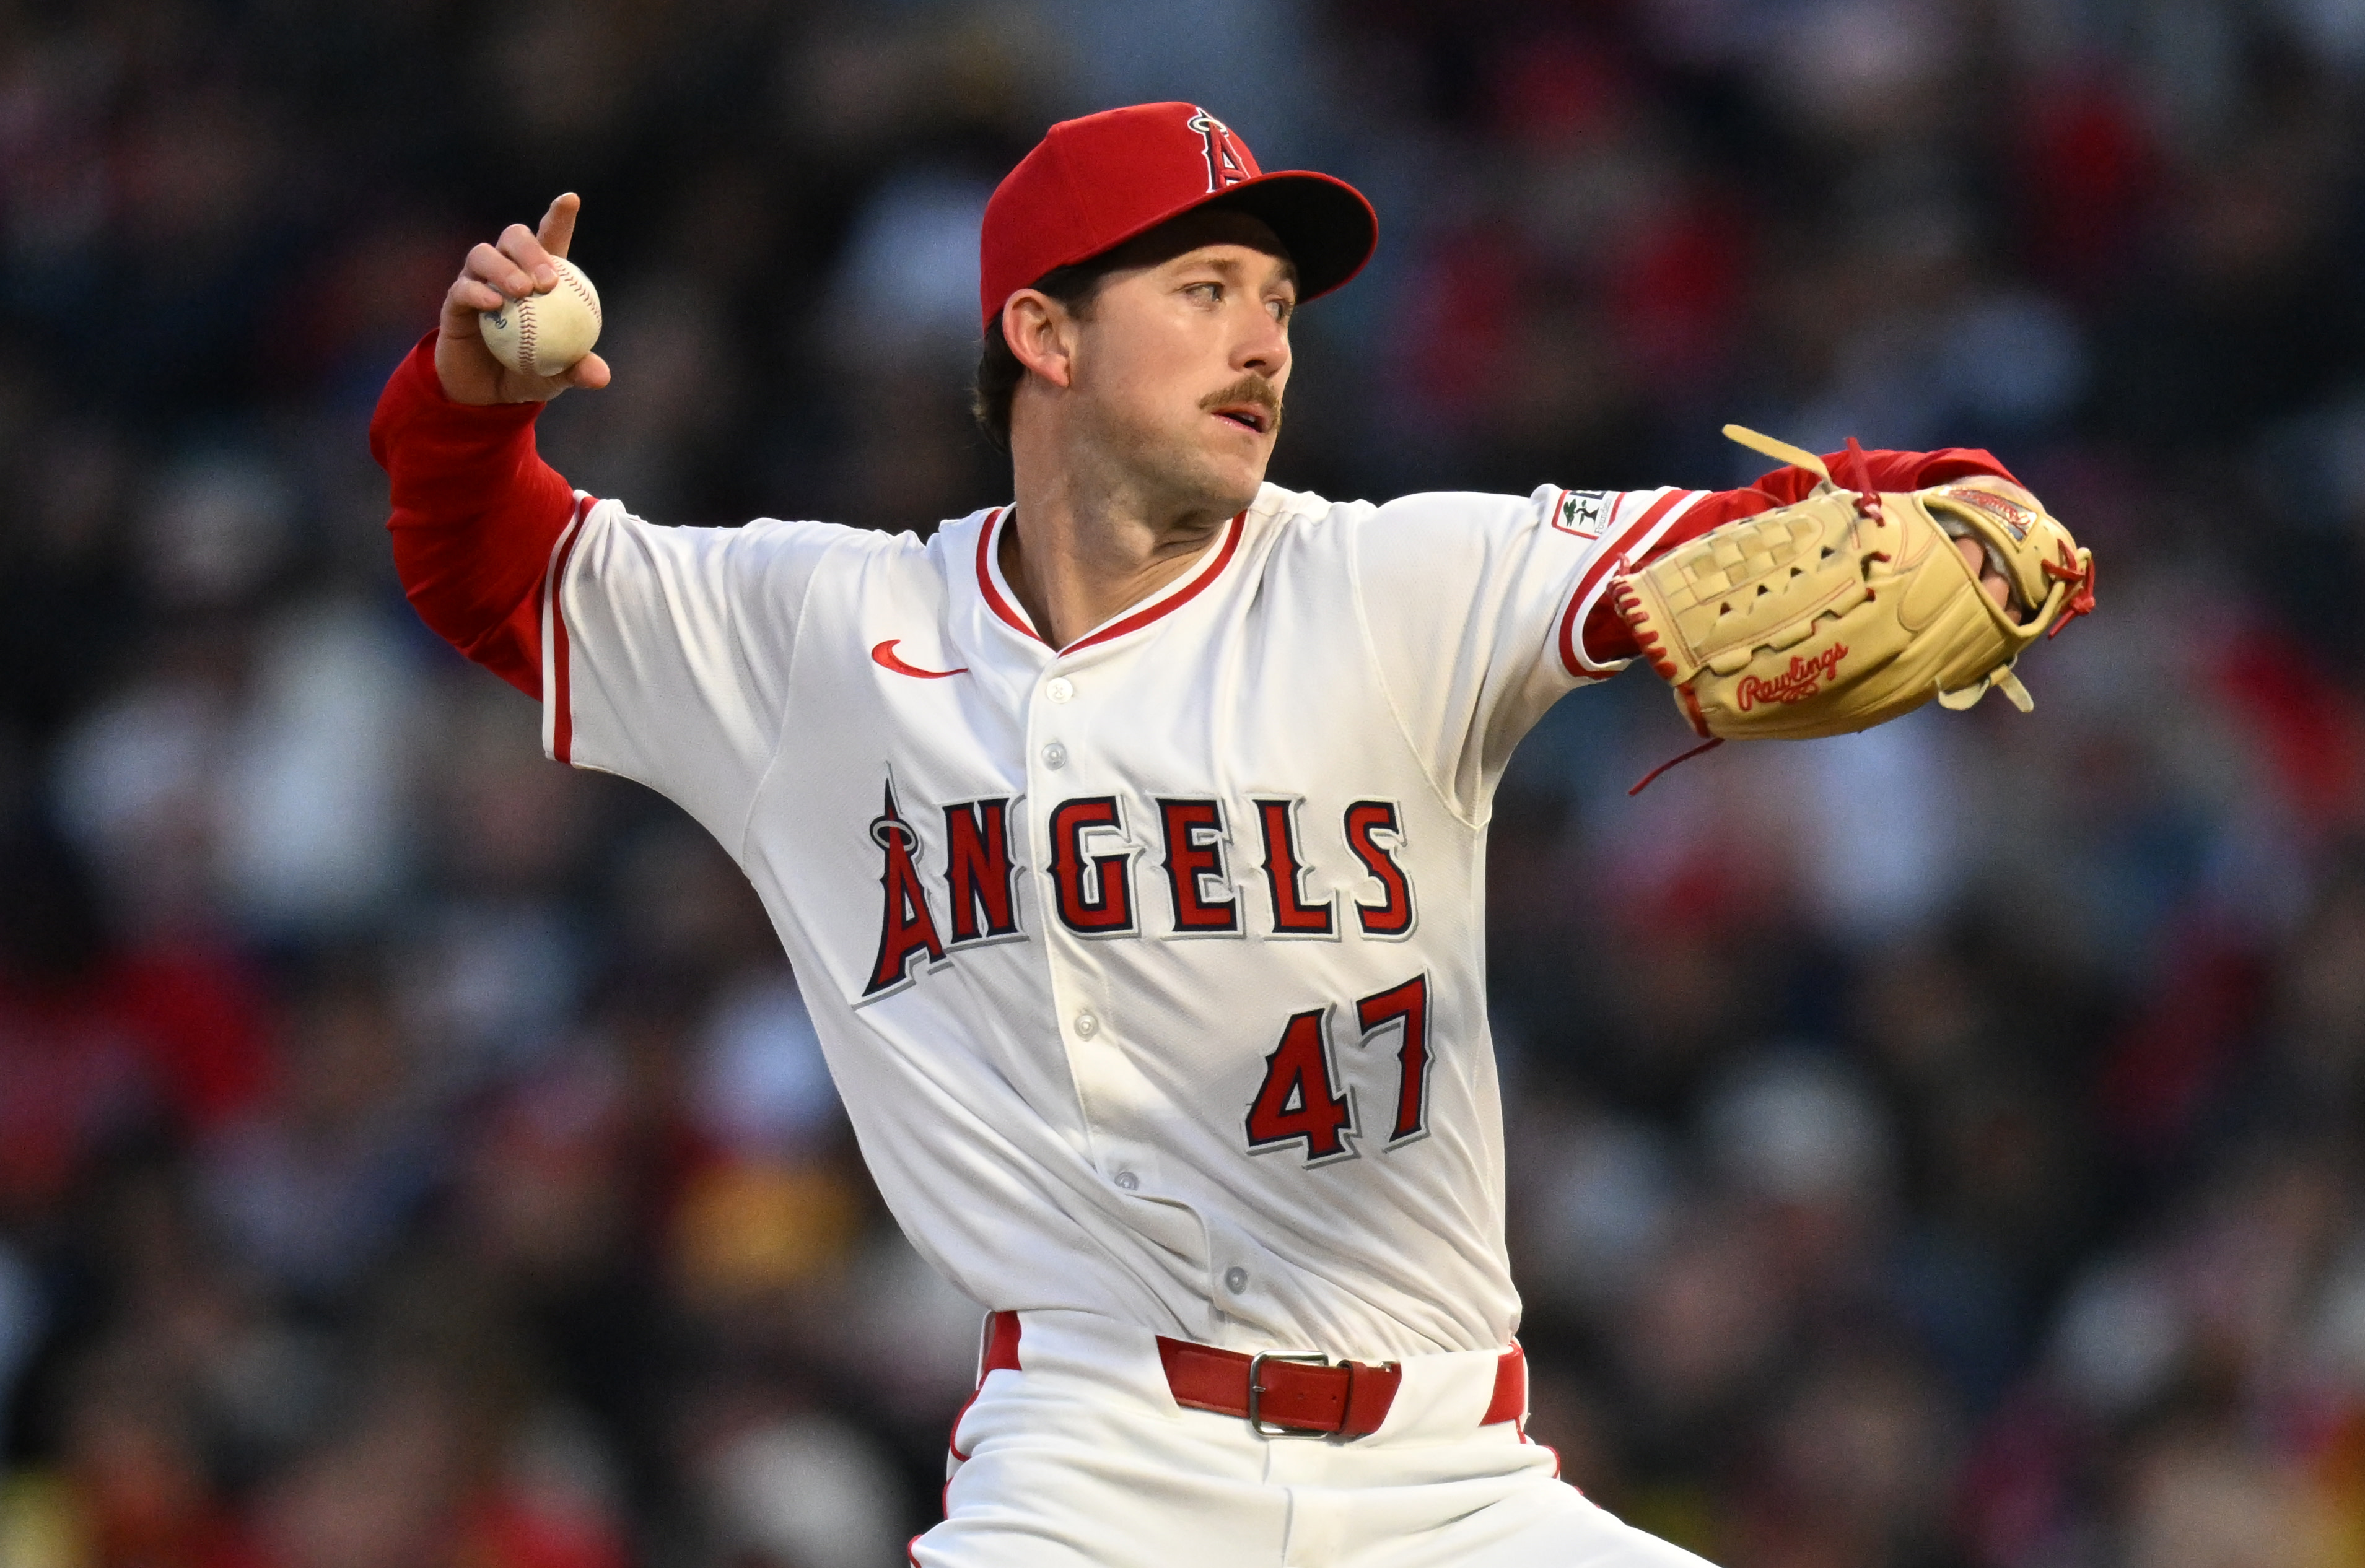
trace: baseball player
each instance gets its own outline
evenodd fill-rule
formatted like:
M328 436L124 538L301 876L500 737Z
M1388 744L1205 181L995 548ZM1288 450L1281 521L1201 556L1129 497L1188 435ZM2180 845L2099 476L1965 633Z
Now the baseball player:
M910 1547L925 1565L1671 1564L1697 1560L1616 1520L1557 1478L1556 1456L1527 1439L1519 1303L1505 1260L1500 1103L1485 1008L1481 897L1489 800L1514 745L1552 703L1633 658L1637 633L1699 721L1736 662L1679 628L1709 558L1782 563L1821 504L1876 576L1931 552L1890 537L1935 486L1990 496L2026 522L2036 503L1984 452L1863 453L1783 468L1747 490L1438 494L1344 504L1262 483L1285 405L1294 310L1354 276L1377 238L1366 200L1326 174L1262 172L1240 138L1197 106L1154 103L1058 124L997 189L982 225L980 418L1013 454L1015 498L914 536L771 519L728 530L653 527L615 500L577 493L535 455L532 425L543 400L611 377L596 355L549 379L503 368L478 337L478 312L554 285L577 203L472 251L432 334L392 376L373 424L373 449L392 477L394 554L413 605L454 645L541 700L547 754L655 787L706 825L755 882L795 966L862 1150L912 1243L989 1313L978 1392L956 1422L944 1520ZM1993 542L1957 523L1942 569L2017 633L2041 608ZM1790 636L1810 672L1762 678L1741 710L1792 711L1849 658Z

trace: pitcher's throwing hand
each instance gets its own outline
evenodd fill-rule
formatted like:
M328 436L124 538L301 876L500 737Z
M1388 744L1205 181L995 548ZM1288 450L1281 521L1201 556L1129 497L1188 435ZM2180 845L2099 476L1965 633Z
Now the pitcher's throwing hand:
M557 375L540 375L503 364L485 342L480 314L560 286L560 274L554 262L567 255L581 201L571 192L556 197L534 231L512 223L496 242L475 246L443 299L433 363L443 395L453 402L472 405L546 401L570 387L599 388L610 385L611 369L598 353L588 353Z

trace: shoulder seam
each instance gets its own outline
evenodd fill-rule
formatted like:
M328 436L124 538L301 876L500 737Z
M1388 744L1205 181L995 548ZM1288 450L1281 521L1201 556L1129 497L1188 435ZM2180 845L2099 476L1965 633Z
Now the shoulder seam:
M806 606L813 595L822 565L835 552L835 542L808 575L795 608L789 660L782 675L783 689L776 717L776 734L765 764L751 787L733 850L734 861L744 869L756 806L784 751L789 724L786 702L806 640L803 634ZM737 629L737 610L734 599L727 600L734 652L748 668L751 679L755 672L745 657Z
M1358 629L1363 640L1365 655L1398 735L1434 796L1452 817L1475 833L1485 825L1462 809L1451 793L1440 785L1429 761L1415 742L1387 678L1385 666L1378 654L1376 639L1370 623L1361 575L1361 529L1347 529L1348 582ZM1358 521L1366 521L1381 509L1373 504L1370 514Z

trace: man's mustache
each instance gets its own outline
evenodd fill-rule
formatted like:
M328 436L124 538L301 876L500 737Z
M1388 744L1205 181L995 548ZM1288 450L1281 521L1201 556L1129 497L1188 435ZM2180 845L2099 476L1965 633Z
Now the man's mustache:
M1281 396L1269 378L1251 373L1226 388L1202 399L1202 411L1213 411L1222 408L1250 404L1263 408L1270 416L1266 432L1269 436L1278 431L1284 411Z

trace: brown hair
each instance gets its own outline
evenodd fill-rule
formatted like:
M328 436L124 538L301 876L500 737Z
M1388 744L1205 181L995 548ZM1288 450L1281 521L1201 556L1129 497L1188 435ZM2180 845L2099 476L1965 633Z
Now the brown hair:
M985 327L971 396L971 412L988 439L998 450L1009 451L1012 402L1027 372L1006 342L998 316ZM1030 286L1081 317L1088 316L1103 281L1120 265L1114 252L1055 269Z

